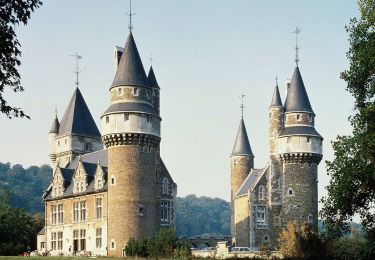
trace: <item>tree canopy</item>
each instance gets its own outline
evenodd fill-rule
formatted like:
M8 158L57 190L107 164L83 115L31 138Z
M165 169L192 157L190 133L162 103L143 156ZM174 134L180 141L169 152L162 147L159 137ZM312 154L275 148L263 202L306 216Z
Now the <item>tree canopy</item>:
M375 200L375 0L360 0L358 3L361 17L351 19L350 24L346 29L349 35L349 42L350 46L347 55L350 65L349 69L341 73L341 78L347 82L347 90L354 98L354 113L349 119L353 129L351 135L340 136L333 142L334 160L327 163L327 170L331 178L328 188L328 196L322 199L324 205L322 214L327 226L339 236L348 229L347 223L352 220L354 215L359 215L364 226L369 239L375 241L375 214L373 207Z
M0 80L0 111L5 114L8 118L17 117L28 117L21 108L10 106L3 95L7 87L14 92L22 92L24 89L21 84L21 77L18 71L18 67L21 65L20 56L21 58L20 43L15 32L15 27L19 25L20 23L26 25L30 17L32 12L43 3L39 0L14 0L10 1L1 1L0 4Z

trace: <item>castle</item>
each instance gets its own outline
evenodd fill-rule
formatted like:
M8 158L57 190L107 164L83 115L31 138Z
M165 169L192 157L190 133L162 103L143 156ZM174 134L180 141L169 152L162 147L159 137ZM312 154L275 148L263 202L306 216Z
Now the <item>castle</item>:
M118 257L124 256L124 248L130 237L137 239L153 236L161 227L174 226L174 209L177 187L160 156L160 142L161 138L160 127L160 90L152 66L146 75L131 29L124 48L115 47L115 55L116 73L110 89L111 105L101 116L102 130L100 134L78 86L78 84L60 123L56 115L49 133L49 155L54 169L52 182L43 195L45 203L45 226L38 234L38 250L48 251L53 255L72 255L78 252L87 252L91 255L100 255Z
M231 169L231 199L232 209L231 224L232 242L237 246L249 247L254 250L258 250L265 243L276 249L279 232L291 221L296 221L298 225L310 223L317 232L318 226L318 184L317 180L318 166L322 158L322 137L315 129L315 116L309 100L297 62L291 81L287 83L287 93L284 105L281 100L278 86L276 83L269 111L268 141L269 153L268 163L261 169L254 169L254 157L248 137L243 118L241 120L232 153L230 157Z

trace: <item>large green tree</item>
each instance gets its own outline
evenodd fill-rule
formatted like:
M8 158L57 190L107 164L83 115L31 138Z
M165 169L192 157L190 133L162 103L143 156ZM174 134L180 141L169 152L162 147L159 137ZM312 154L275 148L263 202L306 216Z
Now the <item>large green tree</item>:
M343 72L340 77L347 82L347 91L355 98L354 113L349 119L353 129L351 135L340 136L333 142L334 160L327 163L327 169L331 179L328 188L328 196L322 199L323 205L322 215L327 226L338 235L347 229L347 224L355 215L359 215L370 240L375 241L375 214L374 210L375 200L375 0L359 0L358 4L361 16L350 20L350 25L346 27L349 37L350 46L347 55L350 65L349 69Z
M39 0L2 0L0 3L0 76L0 112L4 113L8 118L17 117L28 117L21 108L15 107L8 104L3 95L7 88L15 92L22 92L24 89L21 84L21 78L17 67L21 65L20 58L21 54L20 47L20 43L15 32L15 27L21 24L26 25L32 12L43 3Z

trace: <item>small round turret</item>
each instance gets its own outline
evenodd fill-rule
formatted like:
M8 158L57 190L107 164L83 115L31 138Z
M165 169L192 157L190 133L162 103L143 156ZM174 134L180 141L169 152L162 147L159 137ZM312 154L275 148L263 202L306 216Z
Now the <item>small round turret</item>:
M55 166L57 154L56 147L56 138L59 132L59 128L60 126L58 118L56 113L54 118L53 123L49 132L49 155L51 162L52 165Z

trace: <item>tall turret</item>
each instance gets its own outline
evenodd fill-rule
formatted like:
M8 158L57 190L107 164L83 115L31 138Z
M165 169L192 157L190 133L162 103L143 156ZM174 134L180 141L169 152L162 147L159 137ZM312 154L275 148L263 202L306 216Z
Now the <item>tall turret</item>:
M279 160L277 156L277 141L280 134L283 128L284 120L283 122L284 112L284 108L280 96L279 88L277 83L276 83L270 107L269 108L269 138L270 172L270 180L268 183L269 186L268 189L270 193L270 205L273 212L273 216L278 217L279 215L282 203L282 193L280 185L282 180L282 168Z
M235 239L236 235L235 232L234 201L235 196L240 187L250 172L254 167L254 156L251 148L246 129L243 118L241 118L240 123L237 134L232 153L230 157L231 163L231 208L232 206L231 215L231 226L232 240L235 244Z
M317 180L318 166L322 158L322 137L315 129L314 123L315 115L312 109L300 72L298 65L294 72L286 99L285 104L285 114L284 123L285 127L281 132L278 139L278 151L279 157L283 164L283 205L281 210L283 225L292 220L296 220L301 224L309 221L317 230L318 220L318 197Z
M130 31L117 68L113 82L110 88L111 104L101 117L102 125L102 139L108 150L108 256L123 257L123 250L129 238L139 239L143 237L150 237L158 231L160 224L160 208L156 168L160 139L160 117L153 98L153 92L155 88L151 87L149 79L146 74L131 31Z
M57 154L56 147L56 138L59 132L60 125L59 122L57 115L57 113L55 113L55 117L52 124L51 128L49 132L49 155L53 169L55 167L56 161L56 152Z

